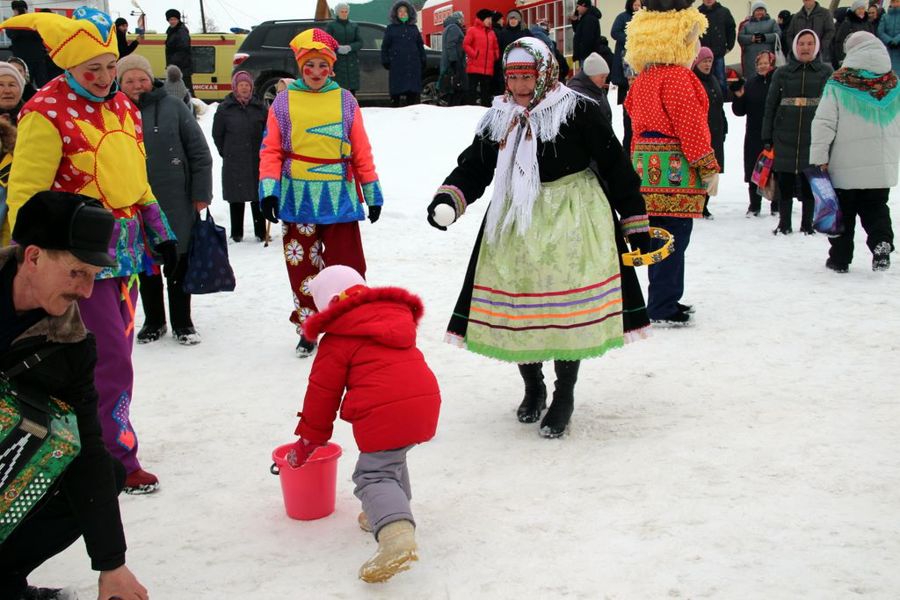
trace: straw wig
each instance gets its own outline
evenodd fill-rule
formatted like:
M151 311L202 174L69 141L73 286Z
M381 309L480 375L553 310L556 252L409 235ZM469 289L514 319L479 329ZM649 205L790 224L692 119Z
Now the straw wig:
M700 36L707 30L708 24L706 17L695 8L661 12L644 9L636 12L626 28L627 35L625 61L638 73L650 64L680 65L690 67L700 48L698 41Z

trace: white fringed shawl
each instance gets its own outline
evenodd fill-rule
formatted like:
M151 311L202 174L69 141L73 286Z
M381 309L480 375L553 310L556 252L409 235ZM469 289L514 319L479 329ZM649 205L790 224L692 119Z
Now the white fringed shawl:
M495 97L491 108L482 118L477 127L478 134L500 144L494 180L494 189L487 215L486 230L488 242L494 242L500 233L506 232L514 225L518 234L523 235L530 227L534 203L540 192L540 177L537 156L537 139L545 143L555 139L561 126L571 117L581 96L564 85L556 84L533 109L529 110L517 104L507 95Z

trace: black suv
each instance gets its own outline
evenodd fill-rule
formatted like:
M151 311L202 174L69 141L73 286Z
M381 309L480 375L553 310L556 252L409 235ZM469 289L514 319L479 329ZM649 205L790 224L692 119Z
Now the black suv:
M279 79L286 77L299 78L299 69L288 44L299 32L312 27L324 28L328 21L300 20L263 21L245 39L234 58L234 71L246 70L254 77L257 96L268 105L274 98L276 85ZM362 101L385 102L390 100L388 84L388 72L381 64L381 47L386 25L358 22L359 30L364 44L359 53L360 73L360 88L357 93L357 98ZM426 47L426 65L423 75L422 103L436 103L438 99L437 86L440 70L440 52Z

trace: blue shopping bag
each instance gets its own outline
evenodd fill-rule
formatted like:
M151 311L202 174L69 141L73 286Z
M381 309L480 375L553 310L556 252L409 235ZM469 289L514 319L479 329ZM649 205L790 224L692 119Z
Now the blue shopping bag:
M225 229L216 225L211 214L207 208L205 221L198 212L192 228L188 257L188 265L182 286L185 293L192 294L207 294L234 290L236 285L234 273L228 258L227 239Z
M809 182L814 199L813 230L832 236L837 236L843 233L843 224L839 201L828 174L816 166L811 166L803 170Z

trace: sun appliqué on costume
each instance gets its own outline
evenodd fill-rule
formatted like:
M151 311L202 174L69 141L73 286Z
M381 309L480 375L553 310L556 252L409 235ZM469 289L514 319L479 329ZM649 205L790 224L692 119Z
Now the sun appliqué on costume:
M291 240L284 249L286 261L293 266L297 266L303 260L304 252L302 245L296 240Z
M320 270L324 268L325 264L324 259L322 255L323 247L322 242L319 240L312 245L310 249L310 260L313 265Z
M301 287L301 291L303 295L308 296L312 296L311 289L310 291L309 285L315 276L309 276L302 281Z
M304 236L308 237L314 235L316 231L316 227L315 224L297 224L296 227L298 233Z

